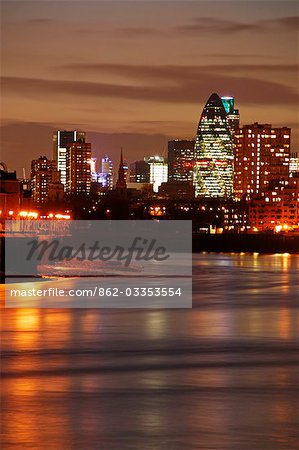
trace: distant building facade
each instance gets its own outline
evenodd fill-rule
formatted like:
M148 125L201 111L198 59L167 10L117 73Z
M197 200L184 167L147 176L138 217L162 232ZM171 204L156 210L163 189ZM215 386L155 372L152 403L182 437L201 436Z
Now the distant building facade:
M299 171L299 152L292 152L290 155L290 164L289 166L290 174L294 173L298 173Z
M195 140L182 140L176 139L168 142L168 181L193 181L194 159L194 152Z
M91 168L90 164L91 156L91 144L83 141L79 141L71 143L67 146L66 159L66 193L70 195L71 194L89 194L91 185Z
M66 158L67 148L70 144L79 140L85 142L86 138L86 133L82 131L68 131L64 130L62 131L58 130L53 133L53 158L57 164L57 168L60 173L60 178L63 185L66 186Z
M144 159L149 164L150 168L150 182L153 186L153 190L156 194L159 190L159 188L163 182L167 182L168 178L168 165L165 161L163 157L157 156L152 156Z
M5 167L2 168L0 168L0 218L6 218L13 215L17 215L20 209L21 197L21 186L19 181L16 175L16 171L9 172Z
M100 186L100 187L105 189L112 190L113 188L113 165L112 161L107 154L102 158L101 163L101 171L97 173L97 182Z
M162 183L159 189L159 194L171 199L179 199L177 200L186 199L193 199L195 195L195 193L194 186L192 181L170 181L166 182L162 182Z
M91 180L92 182L96 182L97 180L97 173L96 168L97 162L97 158L93 157L92 157L89 162L90 166L91 176Z
M108 155L105 155L102 159L101 173L105 179L105 187L107 187L110 191L113 187L113 163L111 159L110 159Z
M130 165L130 175L129 177L130 183L149 183L150 179L150 165L144 160L138 160L131 164Z
M32 196L31 183L30 179L24 179L22 180L21 181L21 209L24 210L30 210L32 207ZM62 185L62 189L63 191L63 187Z
M250 125L245 125L236 132L234 138L235 142L234 175L234 196L238 199L255 195L267 188L270 181L281 178L288 178L289 174L290 154L290 144L291 132L290 128L285 127L279 128L273 127L269 124L261 124L255 123Z
M55 160L51 160L44 156L40 156L37 160L32 160L31 165L31 187L32 199L35 204L41 204L45 203L49 201L49 194L52 195L50 191L56 188L60 193L59 199L63 193L63 186L60 181L60 175L57 169L57 164Z

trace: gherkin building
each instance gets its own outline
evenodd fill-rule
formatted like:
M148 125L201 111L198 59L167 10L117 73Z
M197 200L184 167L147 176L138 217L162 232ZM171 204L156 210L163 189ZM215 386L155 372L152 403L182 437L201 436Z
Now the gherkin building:
M195 195L198 197L231 197L233 190L233 140L227 120L227 114L221 99L216 93L213 93L208 100L203 110L199 123L197 131L194 154L195 158L194 175Z

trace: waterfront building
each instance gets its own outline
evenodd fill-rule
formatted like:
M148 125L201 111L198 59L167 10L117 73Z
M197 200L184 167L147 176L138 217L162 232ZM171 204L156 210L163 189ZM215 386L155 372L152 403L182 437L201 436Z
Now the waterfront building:
M256 123L244 126L236 132L234 138L235 142L234 179L234 196L238 199L245 197L249 198L267 188L270 181L281 178L287 178L289 175L290 153L290 141L291 129L286 127L276 128L269 124L260 124Z
M91 153L91 144L87 143L82 140L82 141L73 142L67 145L66 160L66 194L89 194L91 185L91 169L90 165Z
M60 176L62 184L66 187L66 158L67 148L70 144L79 140L85 142L86 137L86 133L82 131L74 131L76 130L68 131L64 130L62 131L58 130L53 133L53 158L57 164L57 168L60 172Z
M63 195L63 186L60 180L60 175L57 169L57 164L55 160L51 160L44 156L40 156L37 160L32 160L31 165L31 186L32 198L33 202L37 204L41 204L45 203L49 201L49 193L52 197L51 190L55 189L57 193L59 190L59 200Z
M193 178L195 187L195 194L197 197L220 198L226 198L231 196L233 191L233 142L232 135L227 120L227 113L220 97L215 92L209 98L203 110L198 126L196 137L194 153L195 161L193 174Z
M299 176L295 176L291 178L270 181L268 189L253 197L253 198L249 203L249 226L255 231L269 231L284 232L292 230L299 230Z
M194 157L194 150L195 140L182 140L176 139L168 142L168 181L193 181Z

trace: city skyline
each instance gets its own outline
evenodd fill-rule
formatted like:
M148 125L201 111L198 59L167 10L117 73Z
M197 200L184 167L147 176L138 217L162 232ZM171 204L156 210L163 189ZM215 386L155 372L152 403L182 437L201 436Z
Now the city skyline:
M242 125L257 122L292 128L292 152L298 151L298 80L297 76L298 46L296 37L298 20L295 2L262 2L253 9L249 5L232 2L207 4L191 2L172 4L170 16L167 3L144 3L140 6L135 3L74 3L65 15L65 3L59 4L59 15L54 4L32 2L2 2L2 85L3 89L2 114L2 159L10 169L17 168L19 177L24 166L28 172L31 160L41 155L52 156L51 139L53 131L64 129L85 130L92 145L94 157L100 158L107 153L117 162L120 147L124 147L124 156L130 161L140 160L148 154L167 155L167 141L173 139L194 139L201 110L211 92L234 96L240 112Z
M298 450L299 260L299 0L0 0L0 149L0 310L1 448L92 450L208 450Z

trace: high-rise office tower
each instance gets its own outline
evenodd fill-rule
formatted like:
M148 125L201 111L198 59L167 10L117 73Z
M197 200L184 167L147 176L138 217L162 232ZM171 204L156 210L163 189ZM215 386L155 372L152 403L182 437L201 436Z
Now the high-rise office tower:
M145 161L149 164L150 168L150 182L153 186L153 190L154 192L158 192L160 187L163 182L167 182L168 178L168 164L165 162L163 157L157 156L153 156L151 157L145 158Z
M193 177L195 188L195 195L205 197L228 197L232 195L233 189L233 144L232 135L227 120L227 114L221 99L216 93L213 93L208 100L202 112L197 131L194 154L195 160Z
M67 146L73 142L80 140L85 142L86 137L86 133L82 131L59 131L61 130L53 132L53 158L57 163L57 167L60 172L61 181L65 187L66 184L66 156Z
M67 145L66 158L66 194L87 194L90 192L91 180L91 170L90 166L91 152L91 144L81 141L77 141Z
M148 163L144 160L140 160L136 161L130 165L130 182L135 183L149 183L150 179L150 167Z
M233 134L238 128L239 130L240 122L240 117L239 110L234 108L234 97L226 96L225 97L221 97L222 102L224 107L227 114L227 122L232 133Z
M193 181L194 159L194 150L195 140L182 140L176 139L168 142L168 181Z
M59 192L59 200L63 194L63 186L60 182L60 178L59 173L57 169L57 165L55 160L50 160L45 156L41 156L36 160L32 160L31 165L31 183L32 199L34 203L41 204L47 202L49 199L49 192L51 189L51 185L55 185L55 189Z
M246 125L237 131L234 137L235 143L234 184L234 194L236 198L249 197L267 188L270 181L289 177L290 149L290 140L291 132L290 128L285 127L281 128L276 128L269 124L261 124L255 123L250 125Z

